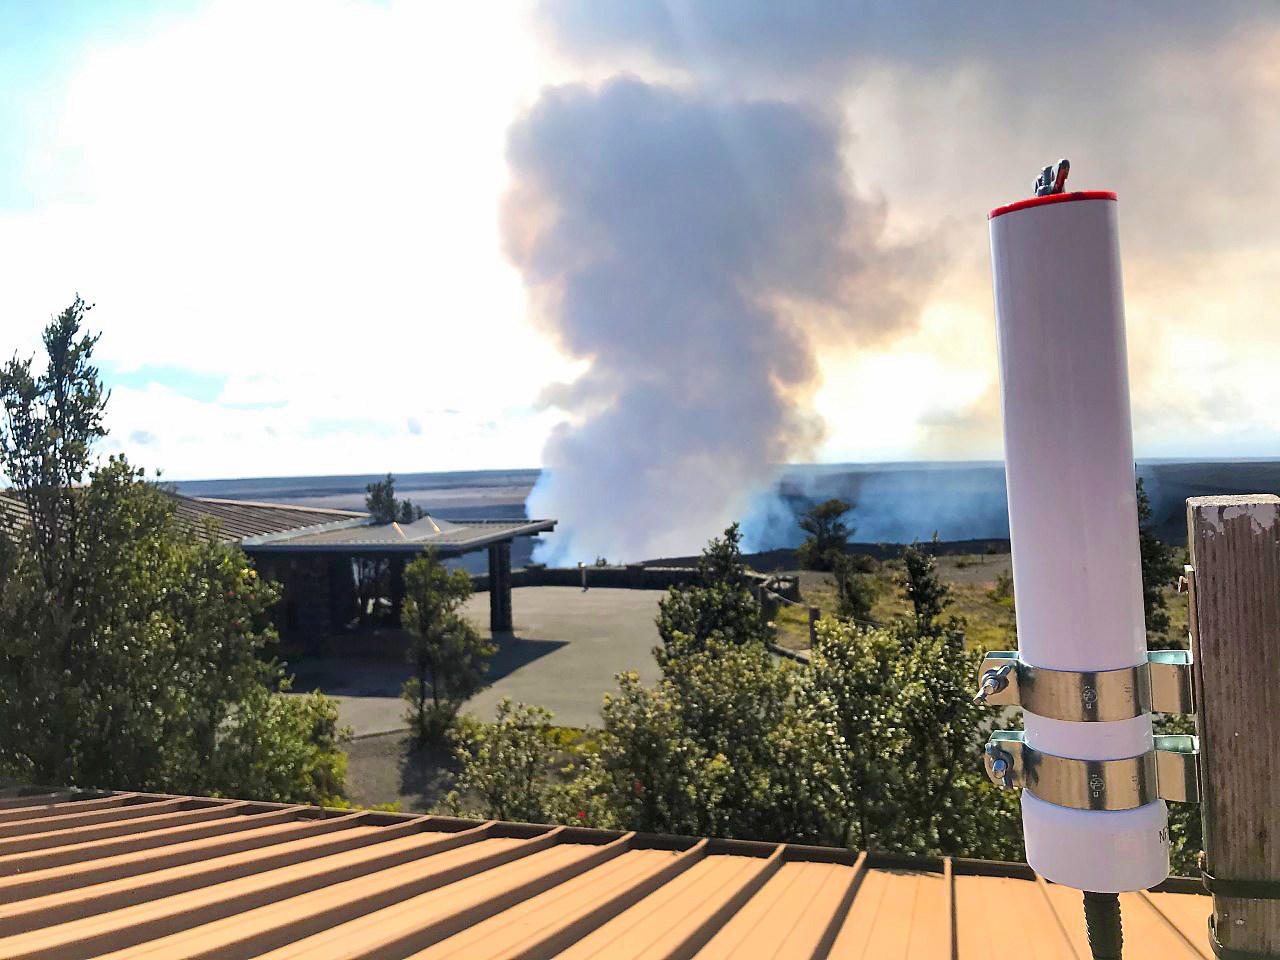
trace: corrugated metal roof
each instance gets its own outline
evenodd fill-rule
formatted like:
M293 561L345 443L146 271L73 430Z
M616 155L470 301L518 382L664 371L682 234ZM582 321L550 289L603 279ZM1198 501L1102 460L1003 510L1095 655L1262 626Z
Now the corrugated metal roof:
M193 498L171 493L175 503L175 517L181 525L199 539L207 539L207 521L213 521L217 538L226 541L237 541L242 539L319 526L332 523L366 518L367 514L350 511L281 504L226 500L211 498ZM25 503L11 493L0 493L0 529L13 533L27 522L28 514Z
M144 794L21 793L0 790L0 956L8 958L394 958L480 960L515 957L610 958L838 958L862 960L1006 958L1088 960L1079 893L1045 883L1019 864L877 858L824 848L616 833L567 828ZM1123 895L1127 956L1129 960L1211 958L1205 932L1210 899L1181 891Z
M24 504L13 496L0 492L0 532L11 537L16 535L27 519L27 512Z
M432 546L445 555L467 552L495 542L521 536L530 536L553 530L556 524L555 520L473 520L450 522L425 518L411 523L375 525L363 520L333 523L321 528L284 532L246 539L243 544L247 552L334 552L343 551L415 553Z
M211 521L214 535L224 541L242 542L247 552L398 552L415 553L430 545L447 555L465 553L498 541L554 530L555 520L472 520L452 522L427 517L409 524L371 525L368 513L284 504L191 497L170 493L175 502L175 517L180 525L198 539L208 539ZM27 520L26 505L11 493L0 493L0 532L15 533Z
M228 500L212 498L191 498L174 494L177 503L176 514L180 522L203 535L203 524L209 519L217 525L217 532L222 540L236 540L293 530L312 528L330 523L363 518L368 515L360 512L283 504Z

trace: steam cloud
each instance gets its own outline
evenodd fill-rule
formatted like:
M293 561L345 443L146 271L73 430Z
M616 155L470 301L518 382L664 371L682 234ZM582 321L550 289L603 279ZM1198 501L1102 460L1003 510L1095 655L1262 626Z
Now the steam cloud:
M1239 2L1177 6L1158 2L962 5L937 0L897 3L824 0L544 0L539 20L560 52L592 73L622 65L663 76L662 84L629 79L551 89L511 132L512 189L503 221L509 252L526 277L542 321L568 352L590 363L581 379L544 397L569 415L544 450L545 473L529 502L530 512L561 518L561 531L539 558L555 562L687 554L732 518L749 519L748 532L767 542L790 520L771 490L778 465L810 455L824 430L806 404L815 386L814 345L848 337L886 347L910 328L946 247L972 279L986 271L982 211L1003 201L1059 154L1078 155L1089 180L1132 196L1126 228L1127 273L1140 279L1174 256L1195 256L1230 203L1233 234L1217 244L1245 246L1272 232L1269 127L1259 119L1274 101L1266 37L1275 35L1271 8ZM907 221L933 223L925 246L894 246L883 235L887 206L856 195L847 164L852 157L877 185L893 179ZM857 519L865 532L887 536L917 525L889 474L867 487ZM919 428L953 438L997 435L994 388L968 409L946 410ZM847 133L836 116L867 88L894 129ZM1143 346L1140 314L1129 339L1140 379Z
M882 243L882 207L848 193L837 127L809 109L777 102L716 102L631 79L614 79L597 90L575 85L549 91L510 134L509 158L516 181L503 214L509 253L523 271L544 323L568 353L590 359L588 372L544 398L572 416L554 431L544 452L544 476L529 499L530 514L560 517L564 530L539 558L553 561L638 559L688 553L738 515L775 474L776 465L812 453L823 426L803 408L816 371L808 330L816 323L844 324L868 338L890 334L909 320L910 300L872 278L903 275L918 269L918 251Z

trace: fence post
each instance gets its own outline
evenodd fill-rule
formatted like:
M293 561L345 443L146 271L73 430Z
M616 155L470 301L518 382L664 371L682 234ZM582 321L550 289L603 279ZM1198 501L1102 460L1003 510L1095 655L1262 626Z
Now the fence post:
M817 624L821 616L821 611L819 607L811 606L808 609L808 620L810 647L812 649L816 647L817 635Z
M1205 868L1214 897L1211 924L1222 950L1260 957L1280 957L1280 843L1280 497L1269 495L1197 497L1186 501L1191 555L1191 620L1197 729L1201 754L1201 808L1204 830ZM1263 886L1238 886L1252 882Z

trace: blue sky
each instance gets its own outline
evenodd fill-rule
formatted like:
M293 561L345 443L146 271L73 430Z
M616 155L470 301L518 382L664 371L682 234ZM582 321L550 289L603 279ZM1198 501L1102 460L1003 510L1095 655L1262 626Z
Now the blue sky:
M0 3L0 251L9 277L0 299L6 350L33 352L43 323L78 292L95 305L88 322L103 333L97 356L111 393L111 447L172 478L349 472L355 462L401 471L532 464L556 415L537 404L544 384L577 368L529 323L520 277L504 257L497 230L506 126L539 89L535 49L516 19L496 27L474 10L431 12L420 4L273 2ZM483 66L465 101L455 96L453 82ZM487 378L449 357L486 355Z
M99 365L100 377L114 389L139 390L151 385L155 385L197 402L209 403L218 402L227 384L228 378L225 374L203 373L178 367L141 366L130 369L120 369L113 363L108 362Z
M520 0L501 7L342 0L182 2L0 2L0 332L0 352L35 350L41 325L78 292L94 304L115 449L174 478L538 466L557 424L572 437L622 398L627 365L565 323L563 277L621 238L604 233L550 261L538 245L565 198L510 162L510 131L524 129L531 158L550 105L573 102L603 110L616 75L727 114L736 103L767 100L812 117L833 135L849 203L873 220L875 256L859 262L858 304L812 301L800 280L758 294L797 338L799 362L786 416L813 426L785 455L827 461L999 456L1000 444L984 212L1023 193L1041 164L1070 154L1076 185L1120 190L1137 452L1145 456L1273 455L1280 446L1280 387L1269 362L1280 340L1274 281L1280 244L1272 114L1280 89L1280 35L1270 17L1227 3L1200 17L1126 15L1104 32L1087 29L1109 8L1074 4L1054 47L1036 48L1046 31L1029 13L955 29L928 2L885 7L865 24L856 5L809 2L786 8L756 2ZM856 311L879 290L902 292L902 321L877 327ZM582 139L587 161L620 156L611 144ZM568 132L602 137L620 124Z
M50 187L29 176L29 156L34 142L47 135L57 116L47 106L59 98L80 57L102 45L126 40L131 36L189 16L200 7L194 0L129 0L108 3L83 0L48 2L41 0L0 0L0 103L0 210L29 210L47 199L40 187Z

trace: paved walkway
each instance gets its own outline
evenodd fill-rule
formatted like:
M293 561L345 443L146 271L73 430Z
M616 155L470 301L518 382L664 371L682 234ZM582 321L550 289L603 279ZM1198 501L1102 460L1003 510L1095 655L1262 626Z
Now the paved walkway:
M573 587L526 587L513 590L514 633L497 637L499 649L491 665L491 686L468 702L466 709L488 719L502 697L548 707L559 724L578 727L598 724L602 696L616 688L615 674L634 669L647 684L660 675L651 651L659 641L654 621L663 591L592 589L585 592ZM409 673L407 665L317 658L291 665L297 677L295 691L319 689L338 698L342 721L359 736L402 729L406 703L399 699L400 686ZM474 595L464 609L488 637L488 594Z

